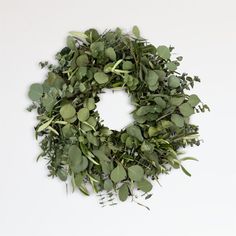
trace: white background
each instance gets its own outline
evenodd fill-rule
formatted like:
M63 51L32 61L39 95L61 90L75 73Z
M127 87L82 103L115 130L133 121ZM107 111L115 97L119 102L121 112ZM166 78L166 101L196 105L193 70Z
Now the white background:
M104 0L95 1L67 0L63 1L59 0L0 0L0 147L0 236L77 235L85 236L120 235L203 236L236 236L236 230L236 127L235 123L236 119L235 103L236 99L235 57L236 51L236 4L234 0L184 0L172 1ZM177 55L183 55L184 59L181 70L198 75L202 78L202 83L197 86L195 90L212 109L210 113L196 115L193 120L200 125L201 133L204 143L199 147L187 150L187 155L195 156L201 161L185 164L192 174L191 179L179 171L175 171L169 175L160 177L161 187L157 185L154 190L154 195L146 204L150 207L151 211L129 202L113 207L100 208L96 196L86 198L78 193L66 195L65 187L61 182L47 178L47 172L43 161L34 162L39 151L38 145L33 136L34 115L25 111L30 102L27 97L27 89L32 82L41 82L45 74L36 64L41 60L52 60L54 54L64 45L67 32L71 30L81 31L93 26L101 30L118 26L129 31L134 24L139 26L143 35L156 45L162 44L175 46Z

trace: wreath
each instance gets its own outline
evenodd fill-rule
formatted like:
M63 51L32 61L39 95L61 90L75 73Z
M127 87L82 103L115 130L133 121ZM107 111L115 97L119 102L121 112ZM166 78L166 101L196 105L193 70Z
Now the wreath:
M121 201L125 201L129 196L135 197L135 190L141 191L146 198L150 198L153 182L157 180L160 174L167 174L171 169L181 168L186 175L191 176L181 163L186 160L197 160L193 158L180 158L181 149L187 146L199 145L198 126L190 123L190 116L197 112L204 112L209 107L202 103L197 95L184 93L194 87L194 83L201 80L196 76L191 77L185 73L176 72L183 57L172 58L173 47L168 47L163 45L156 47L140 36L139 28L135 25L131 33L123 33L120 28L106 31L100 34L94 29L90 29L84 32L71 32L67 39L66 46L56 54L56 64L51 64L47 62L40 62L40 66L47 69L47 76L43 83L35 83L31 85L28 94L33 103L28 109L30 111L36 108L38 123L35 128L36 138L39 138L42 151L38 158L46 158L49 176L58 178L62 181L72 184L73 189L78 188L84 195L89 195L92 189L101 197L105 192L110 198L106 201L112 206L113 195L118 196ZM135 108L132 113L134 122L120 131L112 130L104 126L96 109L96 104L99 100L99 94L103 92L103 88L116 89L123 89L128 93ZM105 205L105 200L100 203Z

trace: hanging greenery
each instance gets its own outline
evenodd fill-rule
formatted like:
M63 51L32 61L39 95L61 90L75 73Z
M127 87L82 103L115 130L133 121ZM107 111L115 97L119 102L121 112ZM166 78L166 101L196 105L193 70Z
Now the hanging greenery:
M90 29L84 32L71 32L67 39L67 45L60 51L56 55L57 64L40 63L41 67L48 70L47 76L43 83L35 83L31 85L28 94L33 103L27 110L36 109L38 123L35 128L36 136L39 140L42 151L39 157L46 158L49 175L72 184L73 190L77 188L86 195L90 194L88 188L89 184L96 193L107 193L111 198L107 200L112 205L113 196L118 196L121 201L125 201L128 197L134 195L134 190L141 190L148 199L151 195L152 186L161 174L166 174L173 168L179 168L190 177L190 173L183 167L183 161L195 158L180 158L179 150L187 146L199 145L198 132L198 126L190 123L190 116L197 112L203 112L208 108L197 95L189 93L195 82L201 82L197 76L191 77L186 73L179 73L177 69L183 57L173 58L172 53L174 48L161 45L156 47L140 36L138 27L134 26L131 34L123 33L118 27L115 31L110 30L100 34L94 29ZM96 109L96 104L99 100L99 95L104 88L117 89L123 89L128 93L135 108L132 113L134 122L120 131L112 130L104 126Z

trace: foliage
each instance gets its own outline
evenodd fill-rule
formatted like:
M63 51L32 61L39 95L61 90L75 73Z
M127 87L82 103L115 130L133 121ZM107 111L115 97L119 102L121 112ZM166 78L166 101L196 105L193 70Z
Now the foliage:
M201 82L197 76L191 77L185 73L180 74L177 70L183 57L172 58L173 47L169 47L162 45L156 47L140 36L140 30L135 26L132 34L123 33L119 28L99 34L95 29L90 29L84 32L71 32L67 39L67 44L56 56L57 64L40 63L41 67L47 69L47 76L42 84L32 84L29 91L29 98L34 102L27 110L36 109L38 123L35 129L37 138L40 137L40 144L42 151L39 157L43 157L48 160L47 165L49 172L49 176L57 176L61 181L71 182L73 189L77 188L86 195L90 194L87 188L89 183L102 200L105 191L108 195L108 201L113 202L116 192L121 201L125 201L137 189L143 192L148 199L151 195L153 179L157 179L160 174L167 173L173 168L181 168L185 174L190 175L188 171L183 167L182 161L194 158L179 158L178 149L200 144L198 137L198 126L190 123L190 116L195 113L209 109L196 94L189 94L185 92L194 87L194 82ZM104 126L95 107L103 88L124 89L130 96L135 109L132 113L134 118L134 122L119 132L108 128Z

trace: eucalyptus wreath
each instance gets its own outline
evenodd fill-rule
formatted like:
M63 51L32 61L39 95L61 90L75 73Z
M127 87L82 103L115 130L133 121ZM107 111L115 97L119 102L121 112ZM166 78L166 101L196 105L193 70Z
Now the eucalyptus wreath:
M84 32L70 32L64 48L56 54L56 63L40 62L41 67L47 69L47 76L43 83L35 83L31 85L28 94L33 103L27 110L36 110L38 123L35 128L36 137L39 141L42 151L39 156L46 159L49 176L54 177L71 184L74 190L78 188L84 195L89 195L92 188L100 197L104 193L111 197L107 200L110 205L114 204L111 200L117 195L122 202L130 196L135 197L134 191L140 190L146 198L150 198L153 184L160 174L167 174L172 169L182 169L185 174L190 176L189 172L183 166L183 161L197 159L188 157L180 158L181 150L187 146L199 145L198 126L190 123L190 116L195 113L202 112L210 108L202 102L197 95L186 93L193 88L195 82L201 82L197 76L190 77L187 73L179 73L177 69L183 57L173 58L172 52L174 48L161 45L156 47L140 36L139 28L135 25L131 33L123 33L120 28L106 31L100 34L94 29L90 29ZM112 130L104 126L95 105L99 100L99 94L103 92L103 88L118 89L123 89L128 93L135 108L132 113L134 122L120 131Z

